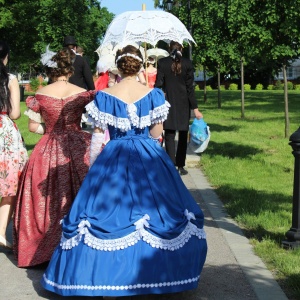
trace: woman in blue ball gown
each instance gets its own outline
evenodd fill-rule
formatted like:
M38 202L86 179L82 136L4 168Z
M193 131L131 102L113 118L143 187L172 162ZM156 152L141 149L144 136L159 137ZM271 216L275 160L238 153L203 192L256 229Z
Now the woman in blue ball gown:
M207 244L203 227L204 219L203 213L185 186L171 159L157 141L162 133L163 123L168 116L169 105L160 89L151 89L136 81L136 75L142 66L142 56L139 50L132 46L126 46L116 59L118 68L124 79L115 86L98 92L94 101L85 106L95 125L91 148L92 165L76 197L69 213L62 221L62 238L52 257L47 269L43 276L42 283L46 289L64 296L108 296L112 297L148 294L162 294L179 292L196 288L198 284L207 253ZM104 132L108 127L111 139L98 157L104 138Z

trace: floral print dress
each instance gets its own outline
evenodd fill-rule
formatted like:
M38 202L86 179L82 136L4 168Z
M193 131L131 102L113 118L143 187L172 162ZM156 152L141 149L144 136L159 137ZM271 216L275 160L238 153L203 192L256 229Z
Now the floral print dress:
M17 194L18 182L21 173L28 158L26 149L23 142L21 135L17 126L9 117L6 111L2 111L0 114L0 198L10 196L14 196ZM13 75L10 75L10 81L13 77Z

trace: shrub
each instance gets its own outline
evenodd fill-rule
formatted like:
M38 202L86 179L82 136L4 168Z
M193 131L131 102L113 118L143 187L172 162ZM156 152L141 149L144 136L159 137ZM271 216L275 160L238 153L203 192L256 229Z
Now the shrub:
M238 90L238 85L234 83L232 83L230 84L228 89L234 91L234 90Z
M249 84L244 84L244 90L247 91L251 90L251 85Z
M195 87L195 91L200 91L200 88L198 84L196 84Z
M255 88L255 90L263 90L263 85L261 84L257 84Z
M295 90L300 90L300 84L296 84L294 87Z
M207 87L206 85L206 90L209 91L213 90L212 89L212 88L209 84Z
M293 90L294 86L293 83L288 81L287 84L287 89L289 90Z
M29 83L30 87L33 92L36 92L38 89L40 85L40 82L38 78L31 78L30 82Z
M274 85L271 84L267 86L267 90L274 90Z
M277 80L274 87L275 90L280 90L284 89L284 84L282 84L280 80Z
M220 90L226 90L225 85L220 85Z

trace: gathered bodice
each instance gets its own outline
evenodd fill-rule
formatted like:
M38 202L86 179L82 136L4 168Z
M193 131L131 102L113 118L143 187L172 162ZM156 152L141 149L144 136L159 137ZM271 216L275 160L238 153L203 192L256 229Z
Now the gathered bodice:
M86 107L91 122L93 122L94 126L98 127L104 130L109 129L111 140L123 138L149 138L149 128L152 124L165 122L169 109L169 103L165 100L163 92L160 89L154 88L144 96L134 102L129 104L114 96L102 91L97 92L95 100L88 104Z
M83 92L61 99L57 98L46 95L38 94L34 97L29 97L26 101L29 108L35 112L40 114L41 117L46 126L46 133L62 134L69 131L76 131L81 130L80 124L81 120L82 113L86 104L90 102L93 98L94 93L88 92Z

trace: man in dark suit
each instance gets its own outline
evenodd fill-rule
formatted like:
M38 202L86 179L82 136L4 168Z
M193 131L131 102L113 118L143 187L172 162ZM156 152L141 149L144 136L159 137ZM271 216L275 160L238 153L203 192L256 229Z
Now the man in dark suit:
M88 90L93 90L95 89L92 72L86 60L80 55L76 55L73 64L75 71L74 69L74 74L70 77L69 82L78 86L84 88ZM77 43L74 37L72 36L66 36L64 39L64 44L63 42L64 47L68 47L70 49L76 54Z
M173 41L170 44L170 56L163 58L158 61L156 82L154 87L162 88L165 93L167 101L171 104L167 120L164 122L165 140L165 144L166 150L173 162L178 168L180 175L185 175L189 172L185 169L184 169L186 157L188 132L189 128L190 112L192 108L197 119L204 117L198 109L197 101L195 97L194 88L194 69L192 63L189 59L182 57L182 45ZM175 148L175 139L176 131L178 131L178 140L177 151Z

